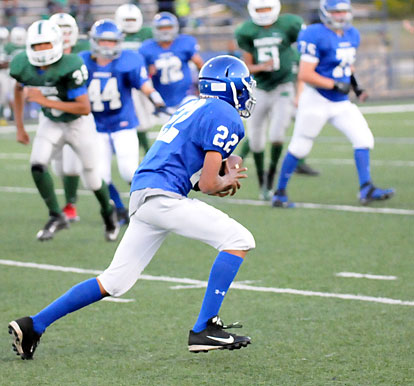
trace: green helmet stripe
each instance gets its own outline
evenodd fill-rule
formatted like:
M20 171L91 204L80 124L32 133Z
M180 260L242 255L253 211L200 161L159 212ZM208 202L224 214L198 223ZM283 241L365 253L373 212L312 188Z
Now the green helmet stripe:
M38 34L41 34L41 30L42 28L43 22L40 22L38 25Z

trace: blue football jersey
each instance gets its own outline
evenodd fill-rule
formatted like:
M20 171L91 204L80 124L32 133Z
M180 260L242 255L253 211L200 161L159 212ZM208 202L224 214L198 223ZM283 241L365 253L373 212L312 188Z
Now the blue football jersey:
M121 55L106 66L99 66L91 56L91 51L85 51L80 53L87 67L89 73L89 77L87 83L89 97L98 132L112 132L127 129L131 129L137 127L139 123L136 115L131 93L132 88L140 89L148 79L147 73L142 56L136 52L125 50Z
M334 31L322 24L314 24L301 31L298 38L298 48L302 56L306 60L317 63L316 72L325 77L331 78L335 80L349 83L352 72L350 67L355 61L356 55L356 51L360 43L360 35L357 29L352 26L344 30L343 36L338 36ZM340 101L347 100L348 96L337 91L317 88L319 93L331 101Z
M151 39L144 41L139 51L143 56L147 67L151 65L155 65L157 72L152 77L154 88L160 93L168 107L174 107L179 105L186 96L190 94L192 83L192 77L189 62L194 55L198 52L198 44L194 37L187 35L179 35L173 42L168 49L162 48L155 40Z
M136 190L148 188L158 188L186 196L192 188L203 165L206 152L211 151L218 151L224 159L228 158L244 135L244 126L236 109L226 102L219 99L196 99L182 105L161 129L157 138L136 171L131 186L131 193Z

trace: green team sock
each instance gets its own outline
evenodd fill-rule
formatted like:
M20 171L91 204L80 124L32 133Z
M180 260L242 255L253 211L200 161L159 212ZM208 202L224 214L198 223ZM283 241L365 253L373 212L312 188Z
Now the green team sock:
M248 155L250 151L249 140L246 138L243 142L241 149L240 156L243 159Z
M257 173L259 184L261 186L263 185L264 181L264 150L263 152L259 152L257 153L253 152L253 155Z
M283 149L283 144L275 144L271 146L271 157L270 162L267 179L267 188L272 190L273 186L274 178L276 173L277 167L278 162Z
M148 139L147 134L146 132L137 132L139 143L140 146L144 149L145 153L148 152L149 148L150 148Z
M101 206L101 213L104 217L108 215L112 212L113 208L110 202L110 199L108 185L103 181L102 180L102 185L100 189L96 190L94 193L99 202Z
M37 169L33 170L32 167L32 176L39 192L42 198L47 206L49 210L50 215L60 215L61 211L54 189L53 179L47 169L42 171Z
M75 204L77 200L77 191L79 183L79 176L70 176L68 175L63 177L63 183L66 201L66 203L68 203Z

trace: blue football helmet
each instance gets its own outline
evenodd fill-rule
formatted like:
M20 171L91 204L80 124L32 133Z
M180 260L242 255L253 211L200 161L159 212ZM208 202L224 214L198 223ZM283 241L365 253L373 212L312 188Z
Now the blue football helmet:
M348 26L352 21L352 9L350 0L321 0L320 2L319 15L322 23L331 28L338 29L342 29ZM340 18L332 14L333 11L345 11L346 15Z
M90 34L90 41L92 53L95 56L104 58L109 59L114 59L120 56L122 48L121 49L121 44L123 40L123 34L121 30L118 26L113 20L107 19L102 19L95 22L91 29ZM106 46L102 46L98 43L102 40L110 41L114 41L117 43L115 45L110 47Z
M167 12L161 12L156 14L152 22L154 39L158 42L173 42L178 35L179 29L179 25L177 17L171 13Z
M222 55L213 58L206 62L201 69L199 75L199 89L201 98L215 98L223 100L235 107L241 117L246 118L250 117L255 105L256 101L253 95L256 84L255 80L251 77L248 69L244 62L237 58L229 55Z

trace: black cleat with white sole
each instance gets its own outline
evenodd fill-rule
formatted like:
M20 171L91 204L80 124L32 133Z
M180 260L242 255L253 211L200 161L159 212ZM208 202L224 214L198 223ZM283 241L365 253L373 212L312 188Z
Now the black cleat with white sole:
M198 333L191 330L189 334L188 347L189 351L194 353L207 352L211 350L224 349L232 350L239 349L246 346L251 343L251 338L246 336L240 336L226 332L225 329L234 328L239 328L243 327L237 323L225 326L219 317L216 316L208 320L206 329L205 329Z
M13 337L13 341L12 346L13 350L23 359L29 360L33 358L33 355L40 340L41 334L40 335L35 332L33 328L33 322L32 318L28 317L24 317L13 321L11 321L8 326L9 332Z
M45 241L50 240L54 237L55 233L63 229L69 228L69 223L65 215L63 213L56 215L50 215L48 220L43 229L40 230L37 234L37 239L40 241Z

